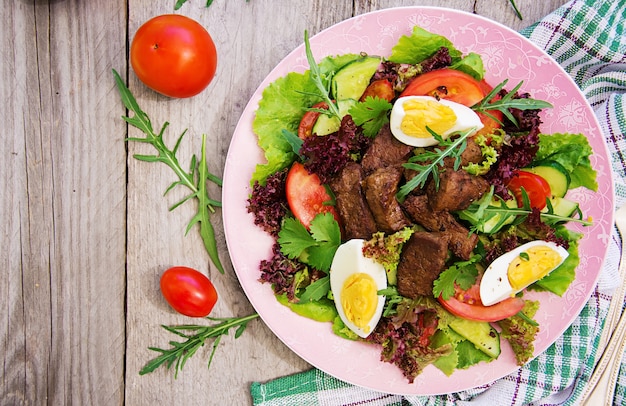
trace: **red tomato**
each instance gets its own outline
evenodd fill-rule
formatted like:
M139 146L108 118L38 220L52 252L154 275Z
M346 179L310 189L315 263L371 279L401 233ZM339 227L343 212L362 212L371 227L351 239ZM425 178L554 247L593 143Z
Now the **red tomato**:
M130 59L131 65L137 76L147 86L164 95L177 98L191 97L199 93L207 87L215 75L217 62L217 52L213 41L206 29L197 22L185 16L172 14L158 16L149 20L138 29L133 39L130 50Z
M529 172L521 171L515 171L513 177L509 182L507 187L515 196L519 207L523 207L523 200L521 188L523 188L528 196L531 207L541 210L546 206L546 199L552 196L550 186L546 180L540 176Z
M290 209L296 218L308 229L312 220L320 213L330 212L334 216L338 223L340 223L339 217L335 207L324 203L330 202L332 199L316 174L310 174L304 166L300 163L296 161L291 168L287 176L286 183L286 192L288 204Z
M184 315L192 317L205 317L211 312L217 300L217 293L215 288L209 279L203 274L191 268L179 266L166 270L161 277L160 282L161 292L168 303L178 312Z
M490 306L484 306L480 300L479 289L479 285L476 284L466 291L463 291L457 288L457 293L449 298L448 300L444 300L441 296L438 299L444 308L456 316L471 320L480 321L493 322L505 319L514 315L521 311L524 306L523 299L516 297L508 298L500 302Z
M393 87L392 83L385 79L380 79L372 82L368 85L360 99L360 101L364 101L369 96L373 97L377 97L391 102L396 96Z
M423 95L432 96L441 99L446 99L470 107L483 99L485 95L480 82L468 74L452 69L446 68L428 72L417 76L405 89L400 96L418 96Z
M300 122L298 129L298 137L303 140L311 136L313 128L315 124L321 113L316 111L307 111L303 116ZM327 103L322 101L312 106L312 108L321 109L328 109L329 107Z

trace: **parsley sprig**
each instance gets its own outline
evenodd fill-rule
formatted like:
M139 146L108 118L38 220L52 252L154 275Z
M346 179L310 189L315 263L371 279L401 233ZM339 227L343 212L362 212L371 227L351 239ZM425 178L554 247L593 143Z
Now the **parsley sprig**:
M459 169L461 162L461 155L464 151L467 145L467 138L474 133L474 128L470 129L462 133L457 137L444 139L438 134L427 127L432 136L439 142L438 146L431 150L426 150L410 158L408 163L402 165L406 168L415 171L416 175L412 178L400 188L396 196L398 202L403 202L410 192L418 187L423 187L431 174L435 185L438 189L440 180L439 171L444 165L444 158L449 157L454 158L454 171Z
M292 259L297 259L306 264L323 271L327 272L330 268L334 255L341 242L341 232L338 224L331 213L318 214L311 222L310 227L310 232L304 227L300 221L293 218L286 219L280 231L278 240L283 254Z
M455 285L458 285L461 290L467 290L475 283L478 275L478 269L475 265L482 260L482 256L476 254L466 261L460 261L455 263L442 272L434 282L433 287L433 295L436 299L441 295L444 300L448 300L455 292Z
M382 127L389 122L388 112L392 109L393 105L386 100L378 97L367 96L363 102L359 102L350 108L349 112L355 124L359 126L362 126L364 135L368 137L372 137L376 136Z
M250 321L259 317L259 315L255 313L248 316L231 318L221 318L205 317L211 321L219 322L219 323L207 326L191 325L168 326L162 325L164 329L186 340L182 342L170 341L171 348L167 349L163 349L152 347L148 347L151 350L162 354L151 360L140 370L139 374L142 375L152 372L163 364L169 369L174 364L175 376L178 377L178 372L182 370L187 360L196 353L198 349L202 347L208 339L213 339L212 348L209 358L207 367L210 368L214 355L222 337L229 334L231 328L235 328L235 339L241 336Z
M493 88L491 92L484 97L480 102L471 107L475 111L484 114L489 117L502 124L499 119L488 111L495 110L502 112L511 122L517 126L517 121L512 114L510 109L527 110L536 110L554 107L548 102L530 98L515 98L517 91L521 88L523 81L519 82L514 88L499 99L496 98L507 83L508 79L505 80Z

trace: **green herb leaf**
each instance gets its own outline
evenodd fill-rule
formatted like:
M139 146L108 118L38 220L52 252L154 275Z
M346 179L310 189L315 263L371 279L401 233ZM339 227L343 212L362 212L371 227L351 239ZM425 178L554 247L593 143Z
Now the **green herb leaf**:
M301 303L315 301L319 300L324 297L326 297L330 289L330 279L328 275L317 280L309 285L305 290L299 297Z
M175 377L177 377L179 372L184 366L187 360L196 353L199 348L203 346L206 340L210 339L214 339L212 348L207 367L210 367L211 362L215 353L220 340L222 336L228 335L231 328L236 328L235 338L239 337L250 321L260 316L257 314L253 314L248 316L228 318L217 318L207 317L208 320L219 322L219 323L207 326L195 325L167 326L161 326L166 330L178 336L187 339L182 342L170 341L171 348L167 349L162 349L153 347L149 347L150 350L160 353L160 355L150 361L140 370L139 374L144 375L152 372L162 365L164 365L169 369L173 364L175 368Z
M519 82L514 88L499 99L495 99L496 97L508 82L508 79L505 80L493 88L491 92L484 97L480 102L471 107L474 111L482 113L501 123L496 117L489 113L489 110L496 110L502 112L514 125L518 126L517 120L513 116L510 111L511 108L522 110L537 110L554 107L548 102L530 98L513 98L524 82Z
M486 234L492 234L496 233L506 226L514 226L523 222L532 212L528 196L524 188L521 188L522 198L523 203L521 207L509 207L506 202L498 197L494 198L494 191L492 186L489 192L485 193L481 199L471 203L467 209L457 212L460 218L469 222L472 224L471 231L479 231ZM571 218L555 214L552 205L548 199L546 209L540 213L540 217L543 222L549 225L553 226L560 223L573 222L579 223L585 226L592 225L591 221L583 218L582 212L578 209Z
M278 243L279 242L283 254L292 259L296 259L307 249L313 246L317 243L301 222L293 218L286 218L279 233Z
M292 259L297 259L306 264L312 266L317 269L327 272L330 268L334 254L341 243L341 232L338 224L330 213L318 214L312 221L310 227L310 233L306 229L298 220L291 218L285 220L279 234L278 240L283 254Z
M454 158L454 165L455 171L460 166L461 160L461 156L467 145L467 139L474 131L473 129L467 130L455 139L450 138L444 139L438 134L427 127L432 136L439 142L439 145L432 150L427 150L409 159L409 163L403 164L405 168L415 171L416 175L401 187L396 196L399 202L403 202L406 197L413 190L418 187L423 187L431 174L437 189L439 186L439 169L444 166L444 158L449 157Z
M341 117L336 102L331 99L329 95L330 91L329 87L331 82L329 78L323 78L319 65L316 62L312 53L308 35L308 31L305 30L304 37L306 57L309 65L311 79L314 83L320 95L329 107L328 112L323 112L327 115L329 111L334 116L341 119Z
M349 109L349 113L356 125L363 127L364 134L368 137L372 137L376 136L382 127L389 122L388 112L392 109L393 105L386 100L376 97L368 96L363 102L359 102Z
M122 117L127 123L142 131L146 137L128 137L127 141L139 142L152 145L158 152L154 155L135 155L136 159L146 162L160 162L165 164L173 170L178 179L167 188L166 193L178 186L183 186L189 189L191 193L172 207L174 209L189 200L195 198L198 204L197 213L189 222L186 233L196 224L199 224L202 240L212 262L220 272L224 274L224 269L219 258L213 226L210 221L210 215L215 212L215 207L221 207L221 203L209 198L206 187L209 180L221 187L223 181L218 177L208 172L205 152L206 136L203 134L200 164L196 165L197 159L193 156L191 167L189 171L182 168L176 155L186 130L179 136L173 150L167 147L163 139L163 134L169 123L165 122L158 134L154 131L149 117L139 106L134 96L126 86L117 71L113 70L115 81L123 103L128 110L134 114L132 117Z
M459 286L462 290L467 290L475 283L478 272L476 265L482 258L480 255L473 255L469 260L457 262L445 270L439 275L438 279L434 281L433 288L433 294L436 299L441 295L444 300L448 300L455 292L455 284Z
M514 9L515 12L517 17L521 20L523 20L523 17L516 4L514 0L509 0L509 1Z

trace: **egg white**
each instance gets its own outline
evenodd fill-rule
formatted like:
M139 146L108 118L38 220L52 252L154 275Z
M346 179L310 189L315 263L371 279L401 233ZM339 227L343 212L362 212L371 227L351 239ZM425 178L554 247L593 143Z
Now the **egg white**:
M483 125L478 115L468 107L464 105L444 99L439 100L430 96L405 96L397 99L392 108L390 116L390 129L395 138L408 145L419 147L424 147L437 145L438 141L432 136L422 138L409 135L404 132L401 128L402 122L406 114L403 105L405 101L413 100L432 101L439 103L452 109L457 117L455 124L448 130L439 135L444 139L455 133L469 130L473 128L475 132L481 129Z
M382 314L385 301L385 297L378 295L375 313L369 321L366 328L362 328L357 326L347 318L341 303L341 297L342 289L347 278L356 273L365 273L372 277L376 286L376 291L387 288L387 279L386 272L383 266L372 259L362 255L364 240L360 239L352 239L343 244L337 249L332 262L330 272L330 286L333 293L335 305L341 319L347 327L361 337L365 338L374 330L379 321Z
M525 251L534 246L542 245L548 246L556 251L560 255L561 260L552 270L559 266L567 258L569 254L566 249L552 242L547 241L537 240L522 245L502 255L492 262L485 271L480 284L480 297L483 305L488 306L492 305L513 296L528 286L537 281L533 281L519 289L514 289L509 282L508 273L508 266L520 253Z

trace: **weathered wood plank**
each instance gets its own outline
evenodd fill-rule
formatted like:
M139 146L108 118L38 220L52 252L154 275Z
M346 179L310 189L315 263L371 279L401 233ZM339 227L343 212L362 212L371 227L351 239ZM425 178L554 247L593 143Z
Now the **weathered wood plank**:
M63 2L9 2L2 9L2 72L8 79L0 83L6 132L2 142L2 180L5 192L0 215L6 222L4 226L2 264L8 277L3 278L0 301L8 311L2 322L0 344L5 353L4 373L0 385L2 403L13 404L118 404L123 402L125 245L125 148L122 140L110 136L123 134L124 126L112 118L121 114L110 78L110 69L113 62L124 65L125 21L123 3Z

